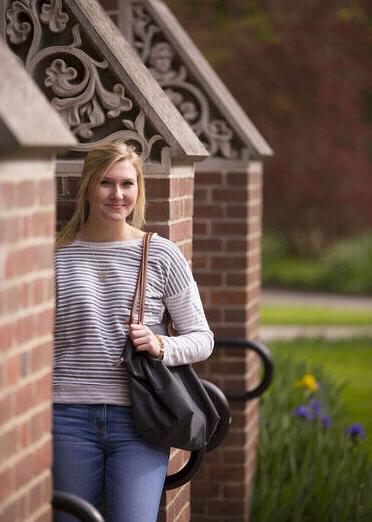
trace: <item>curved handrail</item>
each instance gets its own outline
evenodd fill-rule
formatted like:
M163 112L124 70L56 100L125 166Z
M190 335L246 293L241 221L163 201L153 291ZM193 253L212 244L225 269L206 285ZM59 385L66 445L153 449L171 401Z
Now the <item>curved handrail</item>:
M189 459L185 466L175 473L167 476L165 482L164 486L164 490L168 490L173 489L180 487L190 481L191 479L199 469L205 455L205 448L199 450L191 451Z
M76 495L57 490L53 492L52 505L55 510L66 512L75 516L83 522L104 522L104 519L96 508L88 502L77 496Z
M271 353L267 347L261 342L242 339L234 339L224 338L224 339L215 339L215 347L221 347L244 348L253 351L258 354L262 362L264 371L263 376L261 381L254 389L243 392L227 391L224 392L226 396L229 400L240 401L246 401L251 400L260 396L264 393L271 383L274 371L274 366Z

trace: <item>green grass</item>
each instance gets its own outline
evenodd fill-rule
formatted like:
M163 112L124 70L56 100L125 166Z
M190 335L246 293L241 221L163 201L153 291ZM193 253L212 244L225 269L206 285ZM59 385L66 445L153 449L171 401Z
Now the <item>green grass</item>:
M292 341L273 341L268 344L275 360L275 355L279 352L284 355L288 355L295 360L318 365L328 373L336 382L345 384L341 394L350 418L350 423L358 422L363 424L367 433L369 452L372 459L372 339L366 338L355 338L350 340L300 339Z
M372 326L372 311L367 310L341 309L323 306L299 305L261 305L260 310L260 317L262 325L316 325L320 326L331 325L358 326Z
M288 288L310 290L318 290L322 289L323 283L322 279L323 275L323 268L321 264L314 260L287 257L271 261L271 259L266 260L264 256L263 260L262 273L263 285L284 288Z

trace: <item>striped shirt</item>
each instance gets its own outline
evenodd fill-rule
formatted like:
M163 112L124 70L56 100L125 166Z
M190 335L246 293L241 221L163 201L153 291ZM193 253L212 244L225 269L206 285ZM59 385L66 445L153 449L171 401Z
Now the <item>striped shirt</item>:
M54 403L66 403L130 405L127 373L125 367L117 366L128 334L128 322L142 256L142 239L125 241L105 242L91 242L76 240L58 250L55 259L56 287L57 297L55 331L54 390ZM171 366L204 360L211 354L213 347L213 335L207 324L197 287L188 264L181 252L171 241L154 234L149 247L147 284L144 323L148 325L161 323L166 307L179 334L174 337L164 336L164 363ZM99 280L98 270L108 270L107 280L103 282Z

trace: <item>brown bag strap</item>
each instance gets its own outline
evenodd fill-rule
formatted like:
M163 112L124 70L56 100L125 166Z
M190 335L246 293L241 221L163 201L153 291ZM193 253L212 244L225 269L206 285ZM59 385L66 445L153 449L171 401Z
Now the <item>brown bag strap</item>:
M136 288L135 293L133 300L131 312L129 320L129 324L134 323L137 309L139 309L138 320L138 324L143 324L144 318L144 312L146 292L147 282L147 273L148 253L149 245L153 232L148 232L150 233L146 233L143 239L142 258L137 280Z

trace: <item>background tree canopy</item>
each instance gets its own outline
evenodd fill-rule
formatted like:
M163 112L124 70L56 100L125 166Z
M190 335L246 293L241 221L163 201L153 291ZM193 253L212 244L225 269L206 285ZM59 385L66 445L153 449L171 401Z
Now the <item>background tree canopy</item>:
M275 156L266 162L265 175L264 223L266 230L282 232L297 251L320 250L331 241L364 231L372 224L372 67L372 2L368 0L305 0L299 1L281 0L165 0L172 10L274 150Z

